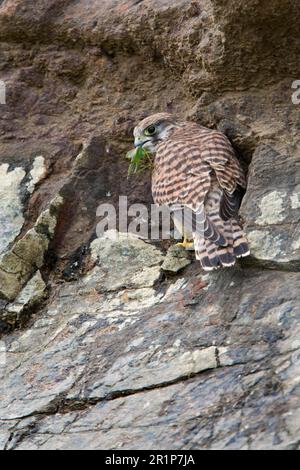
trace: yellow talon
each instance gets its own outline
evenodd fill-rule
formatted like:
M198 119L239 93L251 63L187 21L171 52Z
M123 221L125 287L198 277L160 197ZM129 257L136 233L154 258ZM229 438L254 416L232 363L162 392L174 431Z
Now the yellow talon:
M176 243L176 247L177 246L183 247L187 249L189 248L193 248L193 241L189 241L188 239L184 237L184 238L183 242Z

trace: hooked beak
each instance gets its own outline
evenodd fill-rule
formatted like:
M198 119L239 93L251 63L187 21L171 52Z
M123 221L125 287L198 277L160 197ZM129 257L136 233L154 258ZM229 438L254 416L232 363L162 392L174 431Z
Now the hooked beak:
M134 142L134 146L135 148L139 147L143 147L143 145L152 140L150 139L149 139L145 141L141 141L137 139L136 138Z
M134 142L134 146L135 148L140 147L142 147L143 143Z

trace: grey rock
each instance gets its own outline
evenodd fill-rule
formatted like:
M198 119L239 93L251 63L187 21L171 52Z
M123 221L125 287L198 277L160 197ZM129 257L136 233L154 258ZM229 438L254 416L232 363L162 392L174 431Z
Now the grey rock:
M50 202L50 207L40 215L33 228L29 230L23 237L16 241L12 247L1 256L0 261L0 295L8 300L13 301L30 278L37 270L43 266L45 253L47 252L50 241L53 238L57 221L57 215L63 201L61 197L57 196L54 200Z
M0 71L10 90L8 103L0 106L0 249L1 253L0 286L0 449L133 449L196 449L299 449L300 368L299 353L299 248L299 106L292 100L298 92L292 86L293 77L300 78L299 45L300 11L296 1L218 0L195 2L184 0L148 0L144 2L107 0L88 2L9 0L0 4ZM98 205L109 202L118 208L119 195L128 196L128 203L143 203L151 208L150 172L127 179L127 163L123 157L131 145L133 126L144 115L167 110L228 134L248 175L248 187L239 213L251 245L252 255L231 269L204 275L196 261L180 272L190 259L161 254L169 243L125 238L94 240ZM11 329L2 319L8 308L19 309L30 296L30 281L39 270L49 286L50 294L38 311L29 307L26 313L30 321L20 329ZM65 199L61 212L58 207L48 205L58 193ZM45 255L50 247L54 255L45 266Z
M168 250L166 256L162 265L162 269L165 271L176 273L178 272L187 266L191 263L191 261L188 256L188 254L186 250L179 247L173 246L171 246Z
M43 299L45 297L46 285L41 275L40 271L36 271L38 272L30 279L26 285L18 295L13 303L6 306L5 313L5 317L2 313L2 319L11 324L15 322L19 322L22 314L25 308L28 309L33 307L40 303Z
M162 253L152 245L130 234L124 234L113 231L107 231L105 237L94 240L91 245L91 258L98 264L85 279L84 282L87 282L90 289L91 283L100 290L105 291L112 291L119 290L126 287L135 288L144 288L151 287L160 279L160 264L163 260Z
M0 167L0 254L4 252L11 242L13 242L15 238L19 233L24 223L23 208L19 193L21 184L26 174L23 168L16 168L9 172L9 164L2 164Z
M284 268L300 270L300 231L298 222L300 217L300 198L299 160L292 145L278 151L275 146L267 145L261 145L255 150L250 168L247 193L244 199L241 213L246 221L246 228L251 247L252 256L263 264L274 266L279 265ZM285 172L281 171L284 166Z
M91 398L104 398L109 395L118 393L131 392L164 385L193 375L205 370L217 367L216 352L216 347L210 347L200 350L188 351L171 358L167 362L161 361L151 361L152 352L150 349L149 354L143 354L136 356L133 354L123 357L115 362L113 366L107 373L102 383L94 386L89 396Z
M0 255L6 250L19 234L22 228L24 221L24 202L22 199L22 192L26 191L30 194L33 193L36 186L47 174L43 156L39 156L34 159L31 169L28 173L21 167L16 167L10 170L8 162L0 165Z
M46 412L51 415L40 419L20 442L16 441L12 448L45 449L130 448L134 439L137 448L162 448L168 445L171 449L220 448L229 449L267 447L289 448L296 444L296 423L290 418L298 406L297 380L299 364L295 355L298 347L296 326L299 320L299 305L298 296L300 277L298 273L262 272L256 269L242 271L235 269L228 272L215 273L206 277L206 287L196 306L184 302L199 292L200 278L188 278L173 282L163 298L157 293L157 300L146 308L125 298L130 290L95 292L92 281L90 292L86 280L84 290L77 296L72 295L80 290L81 281L62 286L43 314L43 324L38 319L26 332L7 336L7 363L5 376L0 385L0 416L2 420L23 418L32 414ZM115 298L120 293L124 303L115 305ZM63 414L57 413L58 404L64 410ZM260 432L264 445L256 440ZM142 240L139 250L143 250L145 244ZM111 252L117 249L114 241ZM282 350L282 356L274 352ZM178 330L179 320L183 326Z

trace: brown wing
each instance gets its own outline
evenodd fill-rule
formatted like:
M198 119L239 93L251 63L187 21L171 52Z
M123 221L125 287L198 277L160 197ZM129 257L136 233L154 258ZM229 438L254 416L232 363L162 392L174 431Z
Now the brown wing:
M243 190L246 186L246 182L244 173L235 154L233 147L225 135L216 131L212 131L211 134L203 139L203 145L202 156L212 169L216 176L219 186L223 191L220 203L220 215L223 220L227 220L233 217L237 214L239 208Z
M201 150L202 157L210 166L215 172L221 188L226 190L229 193L233 193L237 186L239 185L244 188L246 185L245 177L231 144L225 135L216 131L211 131L210 134L202 139L202 152Z
M212 222L205 214L204 204L211 187L212 174L216 175L218 183L224 194L220 206L220 212L226 219L236 212L238 206L235 192L239 185L245 187L245 179L233 149L227 138L219 132L198 126L189 122L185 127L174 132L169 140L162 143L158 148L152 180L152 190L154 201L158 204L185 206L189 207L194 213L203 214L205 222L204 236L209 239L213 239L215 243L224 244L224 239Z
M203 202L210 187L210 179L209 174L211 170L209 166L201 157L201 152L199 146L195 143L182 139L168 140L159 145L155 159L154 170L152 176L152 191L154 202L158 204L172 205L177 203L187 205L195 210Z

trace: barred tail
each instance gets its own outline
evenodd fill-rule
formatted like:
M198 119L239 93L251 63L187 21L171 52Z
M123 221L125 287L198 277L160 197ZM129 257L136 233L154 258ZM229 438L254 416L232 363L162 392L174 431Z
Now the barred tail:
M250 251L249 244L245 235L242 229L237 222L233 219L231 221L233 237L233 244L234 254L236 258L244 257L249 255Z
M231 219L232 220L223 221L222 231L227 243L225 246L218 246L212 241L201 236L196 233L194 235L194 242L196 258L199 259L203 269L208 271L222 267L229 267L234 265L237 258L246 256L250 254L248 242L242 229L235 220Z

